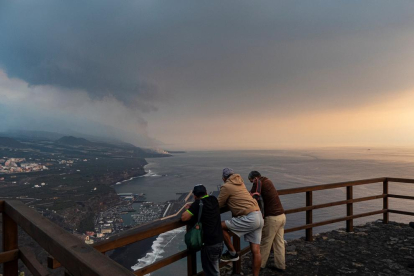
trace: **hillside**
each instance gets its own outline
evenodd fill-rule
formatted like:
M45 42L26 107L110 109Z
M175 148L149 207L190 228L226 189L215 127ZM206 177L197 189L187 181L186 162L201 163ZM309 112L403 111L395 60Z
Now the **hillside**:
M27 148L27 146L16 140L12 138L6 137L0 137L0 147L18 148Z
M79 138L71 136L64 136L56 141L56 143L61 144L69 145L74 146L93 146L94 144L94 143L83 138Z

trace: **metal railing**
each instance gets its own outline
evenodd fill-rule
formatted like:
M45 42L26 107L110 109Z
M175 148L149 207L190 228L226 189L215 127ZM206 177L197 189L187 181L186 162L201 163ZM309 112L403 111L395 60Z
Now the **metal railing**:
M0 262L3 266L5 276L17 275L19 258L34 275L48 275L48 270L39 263L29 248L19 247L17 230L18 225L52 256L48 258L48 267L53 269L64 265L67 275L143 275L153 272L181 259L187 258L187 275L193 275L202 274L197 272L196 252L184 250L155 262L136 271L132 272L113 261L102 253L137 242L187 225L180 220L182 209L174 215L145 224L113 236L108 239L89 246L79 239L62 229L19 201L12 200L0 201L0 211L3 217L3 250L0 254ZM304 187L279 190L279 196L305 193L306 206L292 209L284 210L287 215L306 211L306 223L301 226L285 229L285 233L306 230L306 241L312 241L314 227L346 221L346 228L348 232L353 231L353 220L358 218L381 214L383 214L383 223L389 223L389 213L393 213L414 216L413 212L389 209L388 199L393 198L414 200L412 196L389 194L389 182L414 183L414 179L408 179L383 177L378 178ZM346 199L339 201L321 204L313 205L313 192L341 188L346 188ZM346 216L319 222L313 222L313 210L331 207L341 205L346 205ZM383 189L382 194L359 198L353 198L353 186L382 183ZM353 204L383 198L383 206L380 210L353 215ZM233 235L233 243L240 256L249 251L249 247L241 249L239 237ZM241 273L241 260L233 263L233 273ZM224 208L221 213L229 211Z

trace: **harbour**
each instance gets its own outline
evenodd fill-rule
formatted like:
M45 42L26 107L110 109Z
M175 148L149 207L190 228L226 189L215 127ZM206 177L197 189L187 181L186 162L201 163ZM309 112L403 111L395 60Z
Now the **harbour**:
M100 213L95 220L95 232L91 232L87 233L85 240L88 244L107 239L113 235L120 233L123 231L140 225L171 216L182 210L184 206L189 199L189 192L185 193L177 193L175 199L164 202L156 202L146 201L145 194L141 193L136 194L130 193L118 193L118 196L122 198L123 204L118 205Z

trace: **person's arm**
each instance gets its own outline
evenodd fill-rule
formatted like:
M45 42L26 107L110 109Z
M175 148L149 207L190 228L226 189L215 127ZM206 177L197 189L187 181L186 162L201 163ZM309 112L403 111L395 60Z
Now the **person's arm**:
M193 215L187 210L183 212L181 218L182 221L187 221L191 219Z
M193 216L198 214L199 205L199 201L195 201L187 210L182 213L181 220L184 221L189 221Z
M252 187L250 191L250 194L255 193L257 188L256 189L257 185L257 181L254 181Z
M225 185L221 186L219 195L217 201L218 199L219 207L220 208L221 208L227 205L226 204L226 203L229 196L228 192L225 186L223 186Z

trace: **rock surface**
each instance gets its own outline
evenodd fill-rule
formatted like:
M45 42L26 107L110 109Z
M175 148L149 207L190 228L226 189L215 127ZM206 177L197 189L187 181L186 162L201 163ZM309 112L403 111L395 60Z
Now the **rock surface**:
M266 268L261 270L260 275L365 275L414 275L414 269L407 268L408 263L414 263L414 230L405 224L391 222L388 224L383 224L381 220L360 226L354 226L354 232L347 232L343 229L336 230L314 236L314 242L306 242L304 238L288 241L286 248L286 271L281 273L274 270L273 253L271 253ZM251 254L249 253L242 257L242 267L243 275L252 275L251 268ZM231 268L225 266L221 271L221 275L227 275L231 274Z

